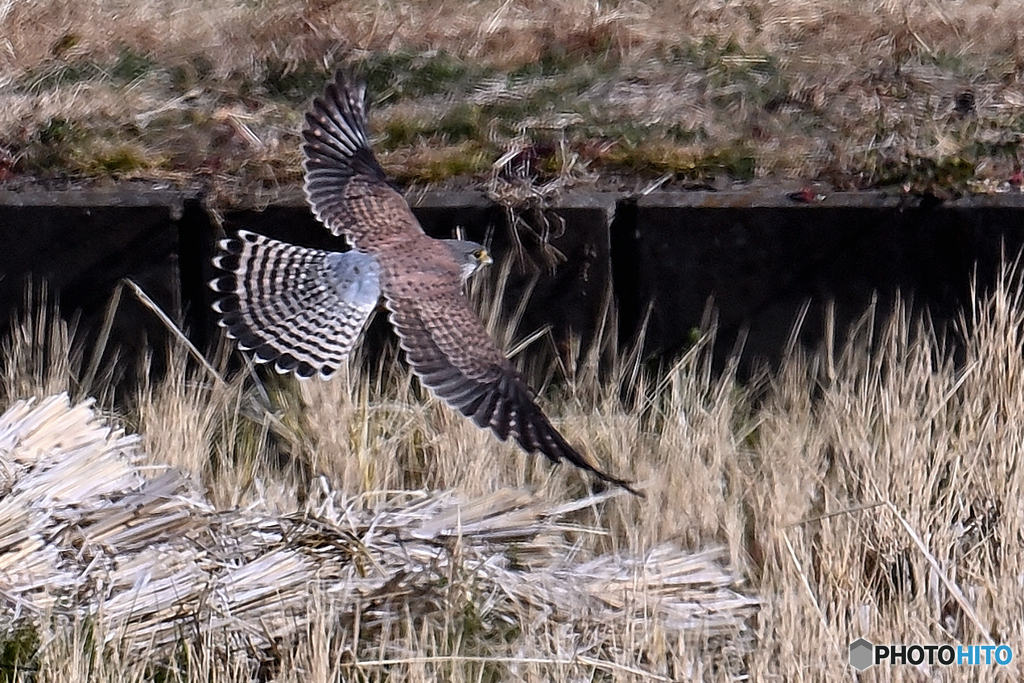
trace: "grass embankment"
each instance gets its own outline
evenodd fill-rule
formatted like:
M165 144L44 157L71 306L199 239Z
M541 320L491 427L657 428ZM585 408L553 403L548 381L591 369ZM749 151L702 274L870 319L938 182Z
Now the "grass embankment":
M284 2L277 0L178 3L29 0L0 7L0 177L14 183L41 178L150 178L186 185L202 177L223 190L273 187L298 181L301 111L339 63L352 64L369 78L373 135L385 167L406 183L530 182L535 188L592 185L640 188L653 181L714 183L771 176L823 180L842 188L888 187L939 192L1001 189L1020 167L1024 60L1017 3L761 0L738 4L672 0L643 3L513 2Z
M350 618L305 621L296 645L283 641L279 667L254 672L245 654L230 667L196 649L170 669L139 657L119 658L103 653L88 628L73 639L10 634L3 658L27 667L20 680L141 680L175 671L172 681L249 680L262 674L276 680L328 681L358 673L359 680L680 680L750 675L753 680L838 680L849 676L845 647L860 635L882 643L1021 643L1024 605L1021 514L1024 393L1024 301L1004 287L989 300L979 296L963 332L964 353L956 365L928 328L909 323L905 309L874 313L891 317L877 334L867 319L848 342L813 354L794 352L779 370L747 385L710 373L705 342L664 372L652 373L623 356L608 382L587 371L547 383L543 374L529 378L543 388L542 401L567 436L612 472L634 476L649 498L618 497L584 511L557 532L559 555L580 562L611 552L639 556L667 542L682 549L725 548L726 564L748 580L744 589L762 603L745 640L665 640L673 630L659 617L588 624L525 608L509 620L500 590L484 599L469 580L426 616L410 605L382 636L364 637ZM317 473L351 501L372 501L384 492L413 488L453 490L472 500L503 487L534 489L541 500L558 504L584 494L588 480L568 467L552 467L488 436L422 393L403 367L387 357L376 371L326 383L274 383L268 400L247 378L216 386L203 371L186 372L181 358L164 381L141 388L122 420L141 435L149 463L180 467L200 482L214 509L245 509L286 516L304 509ZM106 395L101 372L89 387L72 381L63 334L50 334L50 352L39 341L45 327L28 325L12 343L2 386L3 401L58 392ZM1018 676L1016 660L1009 670L965 667L923 671L950 681ZM865 676L873 680L919 680L918 668L883 668ZM515 560L516 547L498 544L495 557ZM367 615L380 616L381 603L367 603ZM467 580L455 572L446 582Z

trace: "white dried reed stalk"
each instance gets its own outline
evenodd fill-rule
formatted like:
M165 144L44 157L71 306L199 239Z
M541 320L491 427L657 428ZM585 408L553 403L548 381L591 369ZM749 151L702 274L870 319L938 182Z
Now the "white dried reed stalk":
M725 566L726 556L719 548L691 554L667 542L640 556L609 554L583 561L573 560L571 536L602 531L571 523L572 514L616 493L604 494L554 507L522 492L503 491L469 502L445 492L382 493L375 502L339 495L322 480L304 509L282 517L261 512L257 507L215 510L186 473L172 468L142 470L138 440L98 418L87 402L73 407L65 394L38 401L18 401L0 417L0 633L60 617L68 623L91 620L96 633L125 653L167 661L183 643L199 642L235 656L261 658L329 613L351 621L365 634L413 614L443 613L455 595L471 600L481 619L515 624L524 613L579 634L611 624L661 628L668 642L745 642L750 636L746 623L758 603L737 590L738 578Z

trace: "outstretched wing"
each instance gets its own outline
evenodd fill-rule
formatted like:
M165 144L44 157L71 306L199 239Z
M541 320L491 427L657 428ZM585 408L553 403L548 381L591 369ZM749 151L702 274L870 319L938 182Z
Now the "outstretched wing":
M638 496L644 496L627 482L599 470L563 438L536 403L533 394L487 333L462 293L455 289L421 299L386 299L390 317L408 361L424 386L482 428L489 428L502 441L512 437L528 453L541 453L555 463L565 460L604 481L623 488Z
M372 252L385 245L423 232L404 198L388 184L385 174L374 156L366 133L365 86L352 82L343 70L339 70L334 81L327 86L323 96L315 99L311 111L306 114L303 132L304 174L304 191L315 216L335 235L345 234L356 248Z
M380 299L379 266L374 256L356 251L336 253L295 246L241 230L235 238L221 241L213 264L226 273L210 282L211 289L226 296L214 303L214 310L221 315L220 324L243 350L251 350L257 363L273 362L279 373L293 372L303 379L318 374L325 378L331 377L348 357L361 332Z

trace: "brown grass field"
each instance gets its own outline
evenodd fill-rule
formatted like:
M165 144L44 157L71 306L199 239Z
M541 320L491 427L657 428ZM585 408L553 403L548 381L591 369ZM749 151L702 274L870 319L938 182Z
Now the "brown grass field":
M327 575L297 586L307 607L277 641L273 596L262 595L251 635L274 643L258 656L242 648L225 659L207 640L182 637L174 654L120 650L124 638L103 630L104 614L64 618L78 603L65 596L49 612L0 622L0 682L169 681L629 681L1018 680L1021 667L881 667L855 677L847 663L847 644L861 635L877 642L1024 645L1024 475L1018 466L1024 454L1024 312L1017 275L1007 275L996 292L978 294L958 332L962 356L903 308L870 311L849 336L826 329L830 342L814 352L794 349L782 366L744 383L711 371L711 331L672 367L653 370L625 350L604 347L614 367L606 377L587 359L578 372L532 367L528 377L560 429L606 469L635 480L649 497L587 497L589 479L498 443L426 395L395 356L328 383L214 377L182 349L173 350L167 377L142 384L123 405L88 350L73 350L67 327L39 313L5 341L0 406L66 391L77 401L93 395L107 418L141 436L142 475L172 468L197 486L188 499L217 519L304 519L314 501L351 505L354 529L388 519L398 539L408 491L425 491L475 523L483 501L506 501L496 519L517 519L503 489L523 497L529 529L547 514L554 521L510 543L450 539L436 551L446 567L402 574L399 583L424 592L335 612ZM1019 3L960 0L547 2L284 2L280 0L0 0L0 186L140 180L183 186L204 184L230 203L256 189L295 184L300 176L298 134L303 108L339 63L366 74L374 104L372 132L384 166L407 184L525 183L533 187L692 185L774 178L818 179L842 188L890 187L904 191L1004 191L1021 168L1024 57ZM609 558L650 558L664 546L686 559L720 548L712 563L758 608L727 633L680 627L659 608L640 614L615 598L629 570L606 585L571 572ZM530 589L565 597L588 584L603 606L522 600ZM9 504L13 469L0 457L0 521L17 518ZM490 315L489 325L509 349L520 336ZM486 581L466 571L475 561L502 569ZM71 539L62 562L80 562L85 551ZM23 556L0 554L0 570L11 571ZM527 368L543 340L516 355ZM383 562L348 569L373 577ZM549 513L582 498L581 509Z
M340 63L365 73L374 105L373 132L385 166L405 182L475 184L524 177L536 185L645 187L651 183L724 185L766 177L820 180L843 189L874 187L944 192L1008 190L1021 164L1024 59L1017 2L956 0L799 0L599 2L509 0L441 1L186 0L170 3L151 0L8 0L0 4L0 178L11 184L140 178L181 185L204 183L218 189L272 187L297 181L300 111Z
M366 622L329 610L307 612L301 628L269 650L274 666L254 669L246 649L225 660L183 637L178 657L118 654L119 637L105 644L96 623L56 620L10 634L0 650L0 678L21 681L391 681L491 681L842 680L852 677L846 659L847 644L863 634L876 643L1020 644L1024 609L1024 517L1020 515L1022 438L1019 416L1024 410L1024 301L1002 285L989 296L978 296L962 327L963 356L956 364L928 326L908 320L906 310L870 311L848 340L833 339L814 354L795 350L780 368L744 385L710 372L707 338L664 372L651 373L622 354L613 376L601 382L588 370L547 383L542 400L566 435L614 472L633 476L649 497L597 499L539 538L487 544L484 558L507 563L519 587L554 580L523 558L535 553L581 564L600 557L642 557L668 543L682 559L709 548L723 548L716 565L740 577L734 588L760 605L723 635L678 630L660 610L612 618L590 610L574 616L517 603L508 585L488 593L470 574L443 574L444 599L422 614L415 599L358 607ZM227 514L301 515L319 482L328 482L353 515L402 490L452 491L465 500L491 501L498 490L532 491L533 504L558 506L586 495L587 480L568 467L552 467L480 432L422 393L396 358L383 358L379 369L326 382L254 384L246 373L220 384L178 350L166 379L142 386L115 418L139 434L153 478L168 465L199 482L204 508ZM81 383L90 354L69 353L66 328L41 316L29 318L7 345L2 401L57 394L109 396L102 371ZM859 680L1011 680L1020 676L1017 659L1008 667L880 667ZM466 543L437 551L455 565L478 552L470 530L481 511L465 506ZM297 590L313 601L320 578L259 597L269 630L276 601ZM543 590L577 591L572 570ZM655 602L686 598L678 588L664 588ZM888 318L878 333L871 333L873 315ZM428 565L402 581L433 573Z

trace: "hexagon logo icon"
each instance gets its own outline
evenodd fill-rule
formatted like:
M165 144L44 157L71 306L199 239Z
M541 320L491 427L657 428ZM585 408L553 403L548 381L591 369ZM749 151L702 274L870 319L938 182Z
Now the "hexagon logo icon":
M872 643L864 638L859 638L851 643L849 647L849 653L850 665L858 671L863 671L874 665L873 654L874 647Z

